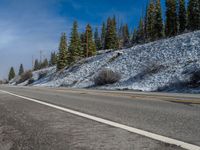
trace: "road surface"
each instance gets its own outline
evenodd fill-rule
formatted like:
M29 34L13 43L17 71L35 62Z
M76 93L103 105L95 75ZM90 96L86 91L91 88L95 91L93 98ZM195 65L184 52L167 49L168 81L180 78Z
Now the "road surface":
M124 125L166 137L174 139L190 144L195 145L198 150L200 147L200 95L176 94L169 94L130 92L100 91L96 90L87 90L60 88L17 87L0 86L0 150L16 150L20 149L27 150L90 150L98 149L107 150L150 150L182 150L178 146L165 143L148 137L115 127L70 113L25 99L5 92L9 92L18 96L22 96L57 106L93 116L115 122Z

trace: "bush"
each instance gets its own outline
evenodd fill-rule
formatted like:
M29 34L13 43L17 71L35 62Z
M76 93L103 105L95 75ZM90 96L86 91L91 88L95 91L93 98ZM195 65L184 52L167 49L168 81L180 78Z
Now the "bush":
M22 74L20 79L18 83L18 84L23 82L31 78L32 78L32 71L26 71L26 72Z
M190 78L190 82L189 80L188 85L190 87L199 87L200 85L200 71L195 71L197 72L193 72Z
M146 66L146 67L143 72L145 73L143 74L149 74L149 75L158 73L159 71L165 68L162 64L161 66L158 62L155 62L148 64L148 66Z
M32 77L30 80L29 78L28 85L34 83L35 81Z
M111 84L115 83L119 81L121 77L120 74L113 71L109 69L103 69L103 70L99 72L99 73L94 79L95 86L96 85L100 86L102 85Z
M170 83L168 85L161 87L158 88L157 91L170 91L175 89L178 90L176 89L181 89L183 91L185 88L187 91L185 92L188 92L188 87L189 88L196 88L200 87L200 70L196 70L198 71L190 72L189 75L190 75L189 80L183 81L181 81L177 79L177 81ZM184 71L184 73L187 73L187 71Z
M39 81L42 77L43 78L47 76L47 73L45 72L40 72L39 75L38 79Z

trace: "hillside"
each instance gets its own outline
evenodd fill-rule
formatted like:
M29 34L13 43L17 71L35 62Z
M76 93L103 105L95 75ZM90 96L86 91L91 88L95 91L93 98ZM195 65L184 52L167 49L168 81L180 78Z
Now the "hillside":
M119 73L121 77L120 81L114 84L98 87L96 88L111 89L128 89L132 90L153 91L168 91L191 92L200 92L199 84L200 76L200 31L196 32L190 33L185 34L175 37L154 42L142 45L138 45L131 48L115 51L107 51L100 54L96 56L82 60L72 66L61 71L56 73L54 67L53 72L51 68L50 70L51 72L45 77L33 83L34 86L40 86L57 87L62 86L76 88L83 88L94 87L94 83L93 80L100 70L104 68L108 68L114 71Z

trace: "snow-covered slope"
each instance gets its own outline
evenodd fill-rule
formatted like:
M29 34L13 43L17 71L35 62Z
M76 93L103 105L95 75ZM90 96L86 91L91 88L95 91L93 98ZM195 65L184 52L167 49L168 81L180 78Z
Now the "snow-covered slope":
M46 68L36 71L33 72L33 77L32 77L35 81L32 85L40 84L49 82L50 81L50 77L56 73L56 66L52 66L54 67L50 67ZM40 77L40 75L42 75L43 73L43 77Z
M41 84L42 82L46 82L44 83L48 82L50 76L54 74L56 71L56 67L54 66L52 67L50 67L42 69L37 71L33 71L32 73L32 77L31 80L35 81L34 82L34 84ZM18 74L16 77L9 81L9 84L12 85L26 86L28 83L30 79L29 79L21 83L19 83L21 78ZM40 75L43 74L43 78L40 79Z
M135 46L131 48L117 51L108 51L99 55L83 60L68 68L66 68L60 72L53 73L44 79L39 82L35 82L33 86L50 86L54 87L63 86L79 88L92 87L94 84L93 79L98 72L104 68L109 68L116 72L120 73L121 79L119 82L112 85L108 85L97 88L116 89L130 89L146 91L154 91L160 89L168 89L163 87L173 88L171 85L177 85L177 83L181 83L189 81L191 77L196 71L200 70L200 31L196 31L198 32L189 33L172 38L158 41L142 45Z

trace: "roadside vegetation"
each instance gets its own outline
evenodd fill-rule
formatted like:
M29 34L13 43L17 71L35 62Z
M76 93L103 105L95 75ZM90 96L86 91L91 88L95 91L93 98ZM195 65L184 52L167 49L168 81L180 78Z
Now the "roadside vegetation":
M94 82L96 86L100 86L104 85L111 84L115 83L119 81L121 77L119 73L113 71L107 68L105 68L102 70L95 76L94 81Z
M20 79L17 84L19 84L23 82L32 78L32 71L30 70L28 71L27 71L21 74Z

